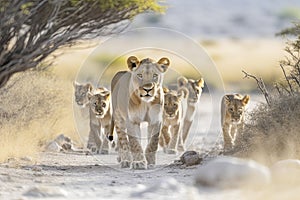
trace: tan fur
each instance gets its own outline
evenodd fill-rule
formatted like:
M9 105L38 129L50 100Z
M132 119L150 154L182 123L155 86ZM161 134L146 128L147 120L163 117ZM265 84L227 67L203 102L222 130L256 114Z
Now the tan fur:
M130 167L134 169L143 169L147 168L147 165L154 165L156 161L156 153L158 146L159 133L161 128L162 118L162 108L163 102L162 87L163 75L166 71L169 65L169 61L167 58L163 58L156 62L148 58L139 61L136 57L132 56L128 58L127 63L129 71L118 72L114 77L111 84L112 92L112 99L113 113L112 124L114 124L118 135L118 144L120 161L121 167ZM144 153L140 141L141 132L140 127L140 123L145 121L148 122L148 144ZM111 128L111 135L113 132Z
M245 108L249 101L250 97L249 95L242 96L241 94L228 94L223 97L221 103L221 123L223 132L224 144L224 149L225 151L229 150L234 146L236 142L239 142L239 138L242 136L244 127L245 115Z
M102 154L108 154L109 150L109 145L107 137L108 137L111 128L110 125L112 113L111 112L110 99L111 95L110 91L103 87L101 87L96 89L93 93L89 93L88 96L89 100L90 118L90 130L87 147L93 151L99 152Z
M170 154L176 154L177 150L181 150L178 145L182 143L178 141L182 139L181 128L183 120L183 116L182 99L187 98L187 95L188 91L184 91L184 89L180 89L179 91L168 90L164 88L164 102L163 121L163 125L160 136L159 144L164 148L164 152ZM169 134L169 129L170 131L171 134Z
M183 114L184 118L182 128L182 144L179 145L183 147L183 150L185 145L186 140L188 137L190 130L196 111L197 106L199 102L202 93L202 89L204 86L204 82L203 78L201 78L197 80L189 79L184 78L186 77L179 77L177 81L178 83L178 90L183 89L187 89L188 91L188 96L187 101L183 101L183 108L184 112Z
M90 128L87 145L87 148L94 152L98 153L107 154L108 152L109 145L106 139L105 135L109 135L110 126L109 126L111 118L110 99L110 92L106 88L102 87L94 89L90 83L85 84L81 84L74 81L75 96L75 100L78 105L85 109L89 109L89 118ZM97 101L97 98L101 99L102 98L106 98L104 94L108 94L107 99L103 99L109 107L102 112L104 116L102 119L97 117L98 113L97 113L95 108L98 107L101 101ZM104 135L101 134L101 129L104 129ZM99 97L102 93L103 97ZM93 96L94 93L98 95Z
M93 88L91 84L90 83L82 84L79 83L75 81L73 84L75 91L74 93L75 97L75 101L79 106L84 107L89 103L88 97L88 93L91 92L92 92Z

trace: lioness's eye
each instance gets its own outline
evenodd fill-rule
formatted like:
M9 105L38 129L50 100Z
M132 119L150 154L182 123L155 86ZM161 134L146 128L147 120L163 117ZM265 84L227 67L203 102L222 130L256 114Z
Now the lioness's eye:
M153 78L156 79L158 78L158 74L153 74Z
M142 78L143 77L142 74L137 74L138 78Z
M103 102L102 105L102 107L105 107L106 105L107 104Z

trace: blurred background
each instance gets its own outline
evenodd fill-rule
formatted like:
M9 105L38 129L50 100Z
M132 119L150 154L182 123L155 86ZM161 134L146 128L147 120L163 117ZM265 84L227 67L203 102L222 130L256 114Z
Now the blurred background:
M256 85L253 81L243 79L242 69L250 73L259 75L265 80L267 84L271 84L280 75L280 71L278 63L284 56L284 49L286 40L274 35L283 29L291 26L293 21L300 19L300 1L294 0L267 0L263 1L257 0L229 0L225 2L222 0L191 0L187 1L175 0L165 2L167 9L164 15L149 13L137 16L128 27L127 31L137 28L148 27L156 27L165 28L180 32L193 40L204 48L208 55L215 63L224 81L226 91L230 92L235 91L255 91ZM113 51L119 45L115 45L108 49L106 54L101 54L97 55L94 48L73 52L59 58L54 71L59 75L70 79L74 79L76 75L74 68L79 68L87 60L93 62L96 67L106 66L116 58ZM130 47L139 38L172 44L177 43L176 39L169 35L162 32L159 34L145 37L141 34L134 35L125 40L123 40L121 46L126 45ZM120 58L118 65L126 68L125 63L126 58ZM189 46L182 44L182 48L186 52L191 54ZM180 66L187 72L187 66L180 62ZM207 77L209 82L214 82L213 77ZM192 72L185 75L195 78ZM174 65L179 62L175 58ZM90 54L94 55L87 59Z
M0 161L12 156L19 156L31 154L44 143L62 133L70 137L80 145L84 146L89 131L88 122L88 112L74 104L74 94L73 83L75 79L81 82L90 82L96 85L108 85L113 75L118 70L127 69L126 60L128 56L133 54L141 58L150 57L156 60L163 56L168 56L171 60L171 67L166 77L167 84L175 84L176 78L180 75L196 79L202 76L210 90L230 92L251 93L251 107L264 100L261 96L252 94L258 93L255 81L243 79L242 69L250 73L263 78L267 85L272 85L275 79L280 79L282 75L280 71L279 61L284 59L285 54L284 50L287 39L274 36L283 29L292 26L292 22L300 19L300 0L200 0L166 0L163 4L167 6L165 14L158 14L148 13L139 15L130 23L125 32L146 27L154 27L158 32L135 31L131 34L112 35L112 39L108 38L102 38L69 48L59 49L55 54L60 55L53 60L54 66L49 68L42 77L39 72L21 73L13 77L11 82L2 90L0 99L5 108L6 113L0 119L1 131L3 135L0 144L6 151L0 151ZM201 98L201 108L206 108L199 111L200 120L197 126L193 127L193 134L208 134L208 130L218 136L220 126L219 121L218 106L213 106L211 97L206 87L205 93ZM212 116L212 108L217 119L214 123L210 123ZM175 48L183 54L171 52ZM165 48L150 48L160 45ZM147 44L147 48L143 45L138 48L139 44ZM218 105L220 99L216 99ZM195 70L195 67L202 70ZM22 102L27 106L22 106Z

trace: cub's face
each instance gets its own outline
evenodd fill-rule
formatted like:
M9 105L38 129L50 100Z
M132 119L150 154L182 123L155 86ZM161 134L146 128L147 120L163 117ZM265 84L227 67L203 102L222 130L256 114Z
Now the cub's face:
M130 70L132 74L132 80L135 93L142 101L149 102L153 101L155 98L162 85L163 79L163 75L167 70L170 63L169 59L167 58L162 58L157 62L156 62L149 58L144 59L140 61L136 58L136 57L133 56L129 57L127 61L128 67Z
M178 85L179 87L183 87L187 88L189 92L189 96L188 98L190 102L194 103L198 102L202 93L202 89L204 86L204 82L203 78L199 79L200 80L187 79L183 77L180 77L178 80Z
M90 83L84 84L80 84L76 82L74 82L73 87L74 85L75 93L75 100L78 105L84 107L89 103L88 94L88 93L92 91L93 89L92 85Z
M246 105L248 104L250 97L249 95L242 96L240 95L225 95L225 101L227 109L226 110L230 117L231 121L231 122L236 124L241 123L242 118L244 114Z
M89 94L89 98L90 106L92 111L95 115L98 118L102 118L105 116L109 109L110 103L110 92L108 91L104 91L102 92L94 94L90 93Z
M179 109L181 102L183 94L184 93L178 93L175 91L169 91L164 94L164 107L163 105L164 114L167 118L172 119L176 117L178 115Z

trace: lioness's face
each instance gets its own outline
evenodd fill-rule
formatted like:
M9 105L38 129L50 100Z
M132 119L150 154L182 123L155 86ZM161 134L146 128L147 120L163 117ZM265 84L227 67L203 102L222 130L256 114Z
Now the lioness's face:
M181 103L182 95L183 95L182 93L178 93L178 94L174 91L170 91L164 94L164 114L167 118L171 119L175 118L178 114L179 110L179 107Z
M240 98L238 97L232 98L228 98L228 96L225 96L225 102L227 106L227 111L230 116L231 122L236 124L241 123L242 117L245 111L245 108L248 103L250 98L249 95L245 95L245 96Z
M149 102L153 101L158 92L162 85L163 79L163 75L167 70L168 67L170 63L169 59L165 58L161 58L158 62L156 62L151 59L147 58L140 61L136 58L136 57L132 56L128 58L127 62L128 66L131 71L134 90L137 96L138 95L144 102Z
M103 118L108 111L110 104L110 93L109 91L105 91L100 93L94 94L89 93L89 97L90 105L92 111L98 119L99 118Z
M89 103L88 94L88 93L92 91L92 89L93 89L91 84L90 83L84 84L80 84L76 82L74 82L73 87L74 85L75 93L75 100L78 105L84 107Z
M187 88L189 92L189 97L188 97L190 102L194 103L198 102L200 98L202 93L202 89L204 86L204 82L203 78L202 78L198 80L189 79L181 78L179 81L179 86L183 86Z

